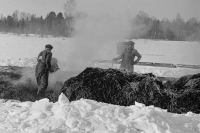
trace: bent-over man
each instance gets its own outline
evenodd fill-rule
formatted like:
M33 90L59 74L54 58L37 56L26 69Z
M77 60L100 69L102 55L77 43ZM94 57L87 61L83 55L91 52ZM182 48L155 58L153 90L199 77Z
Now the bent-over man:
M45 47L45 50L41 51L38 56L37 59L38 62L36 66L35 73L36 78L37 82L38 88L37 94L39 94L43 95L48 86L48 82L49 72L50 72L54 71L51 68L51 64L52 54L51 50L53 49L53 46L49 44L48 43Z

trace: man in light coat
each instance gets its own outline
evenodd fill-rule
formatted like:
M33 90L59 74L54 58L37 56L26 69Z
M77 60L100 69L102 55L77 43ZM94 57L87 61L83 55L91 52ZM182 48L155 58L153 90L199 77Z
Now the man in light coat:
M135 42L129 41L130 42L126 42L126 47L122 53L117 57L113 59L113 61L117 61L121 59L122 59L120 67L121 70L124 70L128 72L133 72L134 70L134 65L138 63L142 57L140 53L134 48ZM135 57L137 57L136 61L135 58Z

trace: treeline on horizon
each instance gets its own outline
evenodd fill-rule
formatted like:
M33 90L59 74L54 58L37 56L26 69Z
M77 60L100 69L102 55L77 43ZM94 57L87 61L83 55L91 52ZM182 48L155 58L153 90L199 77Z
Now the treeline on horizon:
M7 33L25 34L28 36L28 34L38 34L42 37L44 36L51 35L55 37L70 37L76 32L74 28L74 21L78 19L82 19L87 18L87 13L79 12L74 15L70 15L66 13L61 13L61 12L57 14L52 10L45 18L41 17L37 17L33 14L23 12L19 13L19 11L15 11L12 15L5 16L1 15L0 20L0 32ZM187 22L182 19L180 14L177 14L176 18L172 20L164 19L160 20L150 16L146 13L142 11L132 18L131 24L132 28L132 32L128 38L135 39L154 39L178 41L200 41L200 22L195 18L190 18Z

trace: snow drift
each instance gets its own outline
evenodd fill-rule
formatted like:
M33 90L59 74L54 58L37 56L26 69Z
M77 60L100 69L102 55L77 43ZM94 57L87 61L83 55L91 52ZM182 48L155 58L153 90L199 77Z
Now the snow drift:
M185 132L190 133L195 133L200 131L199 126L200 123L199 116L200 115L189 112L186 114L174 114L153 106L149 106L147 107L144 105L136 102L135 105L129 106L127 107L108 104L86 99L81 99L77 101L70 102L62 93L59 97L58 102L54 103L51 102L47 99L42 99L38 101L34 102L26 102L8 101L6 102L3 100L0 101L0 115L1 119L0 124L0 132L7 133L11 132L16 133L72 133L134 133L181 133Z

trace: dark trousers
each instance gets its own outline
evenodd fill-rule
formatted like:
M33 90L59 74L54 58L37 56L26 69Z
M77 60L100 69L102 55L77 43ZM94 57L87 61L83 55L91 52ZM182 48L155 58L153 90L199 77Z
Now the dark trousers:
M44 93L48 86L48 82L49 72L46 68L46 64L40 61L39 61L37 65L36 64L35 74L38 87L38 93Z

